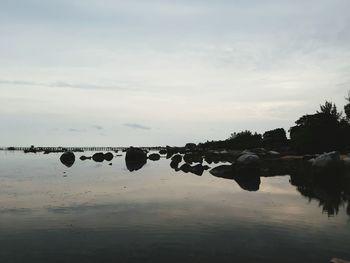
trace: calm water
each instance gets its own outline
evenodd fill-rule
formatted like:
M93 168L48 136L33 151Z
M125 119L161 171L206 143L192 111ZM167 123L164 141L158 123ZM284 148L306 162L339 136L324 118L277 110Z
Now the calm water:
M310 198L302 195L290 182L290 176L262 177L259 191L253 192L245 191L233 180L214 177L207 171L201 176L176 172L169 167L169 160L162 159L157 162L149 162L140 170L130 173L126 168L123 157L114 158L112 164L77 160L70 169L60 163L58 154L28 154L0 151L0 262L272 262L328 262L331 257L350 259L350 217L346 212L347 202L339 201L337 196L329 196L320 189L315 190L316 195L324 198ZM329 202L337 202L336 208L331 211Z

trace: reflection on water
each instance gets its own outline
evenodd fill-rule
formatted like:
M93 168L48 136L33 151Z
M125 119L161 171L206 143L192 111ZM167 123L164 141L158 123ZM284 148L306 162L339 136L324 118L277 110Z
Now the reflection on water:
M144 162L139 170L127 166L124 156L113 157L112 166L106 161L97 163L90 160L82 161L78 160L69 168L59 162L60 154L42 155L0 152L0 262L166 262L294 262L298 261L315 262L327 262L332 257L350 258L348 247L350 242L349 215L349 191L342 177L336 177L331 183L322 177L304 176L308 171L294 165L288 168L288 176L271 176L281 174L287 166L279 167L271 165L266 173L236 174L220 173L212 174L204 170L201 177L191 173L191 167L188 173L170 168L170 161L163 158L156 162Z

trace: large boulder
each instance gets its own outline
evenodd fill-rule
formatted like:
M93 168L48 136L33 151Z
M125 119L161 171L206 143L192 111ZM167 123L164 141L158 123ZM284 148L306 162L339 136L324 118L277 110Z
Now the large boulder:
M67 151L69 152L65 152L61 155L60 159L61 163L68 167L70 167L74 164L75 160L75 156L73 152Z
M256 154L252 153L245 153L239 157L236 161L236 162L238 165L249 166L255 166L259 165L260 161L260 159Z
M320 155L314 159L311 159L310 162L311 162L313 167L321 169L330 168L335 168L340 166L341 162L340 156L339 152L333 151L334 152L325 153Z
M140 169L146 164L147 160L147 154L142 149L138 148L130 147L126 152L125 160L127 168L130 171L135 171Z

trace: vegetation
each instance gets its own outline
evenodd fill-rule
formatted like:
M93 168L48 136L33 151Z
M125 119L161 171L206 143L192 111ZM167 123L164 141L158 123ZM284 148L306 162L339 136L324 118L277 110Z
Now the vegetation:
M299 118L295 123L296 125L289 129L290 139L288 140L286 135L286 131L282 128L266 131L263 135L249 131L248 130L232 134L228 139L221 141L213 141L200 144L203 148L222 149L248 149L264 147L270 149L284 151L292 151L300 153L319 153L336 150L341 151L350 150L350 91L346 99L347 103L344 107L345 116L339 111L334 103L327 101L322 105L320 105L320 110L313 114L307 114Z

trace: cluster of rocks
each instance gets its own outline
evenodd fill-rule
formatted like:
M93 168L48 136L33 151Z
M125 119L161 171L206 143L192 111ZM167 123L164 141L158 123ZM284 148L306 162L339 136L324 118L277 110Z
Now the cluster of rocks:
M172 147L168 146L160 150L149 154L147 150L135 147L130 147L124 150L126 166L129 171L136 171L142 168L148 162L146 160L157 161L163 158L170 159L170 167L176 171L181 171L185 173L192 173L198 175L202 175L205 170L211 169L207 164L222 164L210 170L210 173L215 176L234 180L245 189L250 191L259 189L260 180L260 176L270 176L287 174L291 174L298 170L303 170L307 173L317 174L326 171L334 171L334 169L350 169L350 156L345 157L341 157L338 152L332 152L319 155L291 156L286 156L274 151L269 151L263 148L259 148L241 151L213 150L206 150L199 148L194 144L188 144L184 147ZM96 162L111 161L114 157L113 153L109 152L105 153L99 152L91 156L80 156L81 160L93 159ZM61 161L68 167L72 166L75 160L74 153L70 152L65 152L61 157Z

